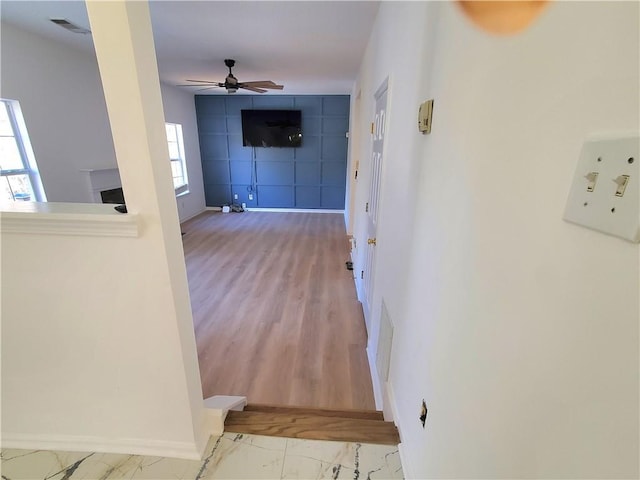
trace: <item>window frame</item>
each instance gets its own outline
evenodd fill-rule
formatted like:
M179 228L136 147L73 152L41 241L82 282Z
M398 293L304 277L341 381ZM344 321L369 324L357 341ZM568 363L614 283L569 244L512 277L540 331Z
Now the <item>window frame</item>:
M26 175L29 181L31 192L35 198L30 200L41 202L47 202L46 197L29 138L19 102L16 100L0 98L0 108L5 108L7 113L13 135L11 137L15 139L16 144L22 163L22 168L17 168L4 170L0 168L0 178L21 175ZM13 201L20 201L13 196ZM4 137L10 137L6 135L1 135Z
M172 175L172 179L176 196L177 196L189 193L189 187L186 163L186 158L184 148L184 144L182 128L182 124L171 122L165 122L165 130L169 127L173 128L176 136L176 141L175 141L178 153L177 157L171 157L171 148L169 148L169 157ZM173 177L173 164L175 163L180 166L181 177ZM176 178L182 178L182 183L176 186L175 181ZM172 142L167 133L167 140L168 148Z

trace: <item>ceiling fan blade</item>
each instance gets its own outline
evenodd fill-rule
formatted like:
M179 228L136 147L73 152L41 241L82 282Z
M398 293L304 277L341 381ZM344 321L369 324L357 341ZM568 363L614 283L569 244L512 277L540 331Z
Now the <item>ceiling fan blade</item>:
M197 80L187 79L184 81L191 82L206 83L210 84L214 84L218 85L220 83L218 82L203 80Z
M267 85L261 85L259 86L260 88L273 89L281 90L285 87L282 85L273 84L269 84Z
M181 87L199 87L216 88L220 86L221 85L207 84L179 84L181 85L176 85L174 86Z
M278 85L276 84L272 81L253 81L249 82L242 82L243 85L246 85L253 86L261 88L278 89L282 89L284 85Z
M198 92L200 91L207 90L215 88L217 88L217 86L209 86L211 87L207 87L196 90L193 92Z
M254 86L263 85L274 85L274 82L270 81L251 81L247 82L240 82L246 85Z
M242 88L245 89L259 93L265 93L268 91L261 88L258 88L253 86L249 86L245 84L240 84L239 83L238 88Z

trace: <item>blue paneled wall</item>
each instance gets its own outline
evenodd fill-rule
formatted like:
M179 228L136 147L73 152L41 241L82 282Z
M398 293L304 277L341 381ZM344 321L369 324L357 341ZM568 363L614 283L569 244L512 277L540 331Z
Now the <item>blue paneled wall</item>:
M196 95L195 100L207 207L233 203L246 203L249 207L278 208L307 208L344 209L347 155L347 133L349 122L349 95L307 96L278 95L270 96L226 95ZM290 109L301 110L302 118L303 144L298 148L262 148L242 147L241 109ZM253 193L253 200L249 200L249 193ZM238 194L238 199L234 201L234 194Z

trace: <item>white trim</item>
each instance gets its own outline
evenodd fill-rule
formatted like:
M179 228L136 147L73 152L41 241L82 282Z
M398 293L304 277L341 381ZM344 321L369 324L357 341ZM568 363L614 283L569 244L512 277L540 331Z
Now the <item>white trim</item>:
M247 404L247 398L244 396L237 396L217 395L204 399L204 404L205 408L210 409L216 409L221 411L225 410L227 411L229 410L242 411Z
M15 202L9 205L3 206L0 215L0 232L4 234L15 233L85 236L138 237L139 233L138 218L136 214L124 214L114 211L114 204L82 204L60 203Z
M322 209L307 209L285 208L246 208L247 211L272 212L281 213L342 213L344 216L344 210Z
M112 170L118 170L118 166L105 166L105 167L85 168L79 169L80 172L87 173L100 172Z
M3 448L35 450L73 451L82 452L94 452L153 456L179 458L193 460L201 460L203 453L198 448L195 442L181 442L136 438L111 439L90 436L62 435L20 434L2 433L2 444Z
M413 473L413 471L409 468L409 464L407 460L407 456L404 444L400 443L398 446L398 450L403 474L403 478L408 479L413 479L417 478Z
M404 478L409 479L416 478L408 467L408 464L404 447L403 436L398 422L400 418L391 382L386 382L386 386L387 398L393 418L393 421L398 431L400 439L400 444L398 445L398 449Z
M169 156L170 164L173 162L179 162L182 170L182 184L174 188L177 196L189 191L189 186L187 170L186 159L183 136L182 124L179 123L165 122L165 132L168 125L175 131L176 137L176 145L178 149L178 157L173 158L170 154L170 148L169 151ZM167 145L174 142L170 141L167 133ZM172 181L174 180L172 170Z
M357 274L356 261L352 256L352 259L354 263L354 281L356 290L357 298L362 304L365 300L366 301L364 297L364 292L362 291L361 280ZM365 321L365 325L367 329L367 335L371 334L370 333L367 326ZM363 317L364 315L364 305L363 307Z
M203 213L208 209L205 208L201 210L194 214L192 214L182 219L180 219L180 224L182 224L191 219Z
M390 382L385 382L386 384L387 399L389 403L389 409L393 418L392 420L398 428L399 414L394 393ZM398 429L401 443L403 438L399 428Z
M204 407L204 427L207 432L212 436L221 436L224 432L224 423L229 410L213 409Z
M90 197L93 202L102 204L101 191L114 189L122 187L119 171L117 167L109 167L107 168L83 169L79 170L86 175L87 183Z
M2 98L0 101L6 105L8 115L12 124L13 136L19 148L22 161L25 173L28 177L32 192L36 200L42 202L46 202L47 198L44 190L42 181L30 140L26 125L19 101Z
M375 358L372 358L372 350L368 345L366 349L369 367L372 383L376 410L383 411L383 398L380 380L377 373Z
M344 214L345 210L319 209L306 209L284 208L255 208L249 207L244 210L247 211L263 212L284 213L333 213ZM207 206L204 210L217 211L222 211L222 207L213 207Z
M190 193L189 186L188 184L184 184L182 185L174 188L174 190L176 198L178 198L186 195Z
M243 396L213 396L204 400L205 414L205 429L212 435L221 435L224 431L224 422L229 410L242 411L247 404L247 399Z

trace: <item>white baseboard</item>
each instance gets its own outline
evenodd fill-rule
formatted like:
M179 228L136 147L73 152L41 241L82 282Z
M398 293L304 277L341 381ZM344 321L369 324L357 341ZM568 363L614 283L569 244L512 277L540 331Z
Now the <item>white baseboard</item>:
M358 279L358 275L356 267L356 260L352 255L352 259L354 263L354 280L356 292L357 299L363 304L363 309L365 304L364 301L365 297L364 296L364 292L362 291L362 287L359 277ZM363 311L363 315L364 315L364 311ZM365 322L366 324L366 320L365 318Z
M376 410L383 410L383 396L379 377L378 376L375 362L375 358L372 358L372 353L371 349L367 345L366 352L367 350L367 355L372 383Z
M200 460L203 454L198 447L195 442L179 442L144 439L116 439L86 436L64 435L39 435L2 433L2 448L8 448L32 450L44 450L90 452L143 455L186 459L193 460Z
M263 212L286 213L325 213L344 214L344 210L322 209L307 209L285 208L257 208L247 207L245 211ZM205 208L205 210L216 211L222 211L222 207L209 207L209 206Z
M194 214L188 216L184 218L179 220L179 221L181 224L197 216L206 211L206 207L205 209L203 209Z
M405 479L411 479L415 477L408 467L409 465L407 461L405 447L403 444L403 435L399 423L399 418L400 418L395 396L391 382L386 382L386 394L392 414L394 423L397 427L400 439L400 443L398 447L400 459L403 471L403 475Z
M413 473L413 472L409 467L409 465L406 459L406 452L403 444L401 442L398 446L399 455L403 473L403 479L413 479L417 478Z
M320 209L306 209L284 208L247 208L247 211L265 212L286 213L333 213L344 214L344 210Z
M394 423L398 426L399 412L397 406L393 389L390 383L386 381L386 398L389 404L389 409L393 418ZM402 443L402 434L400 434L400 439ZM400 428L399 431L400 433Z
M397 428L400 438L400 443L398 447L399 454L403 472L404 479L411 479L416 478L409 468L409 464L406 457L406 451L403 444L403 438L402 431L399 424L399 413L396 402L394 393L390 383L386 381L386 397L393 417L393 421ZM383 393L382 389L375 365L375 360L371 355L371 350L367 346L367 355L373 387L376 410L383 410Z

